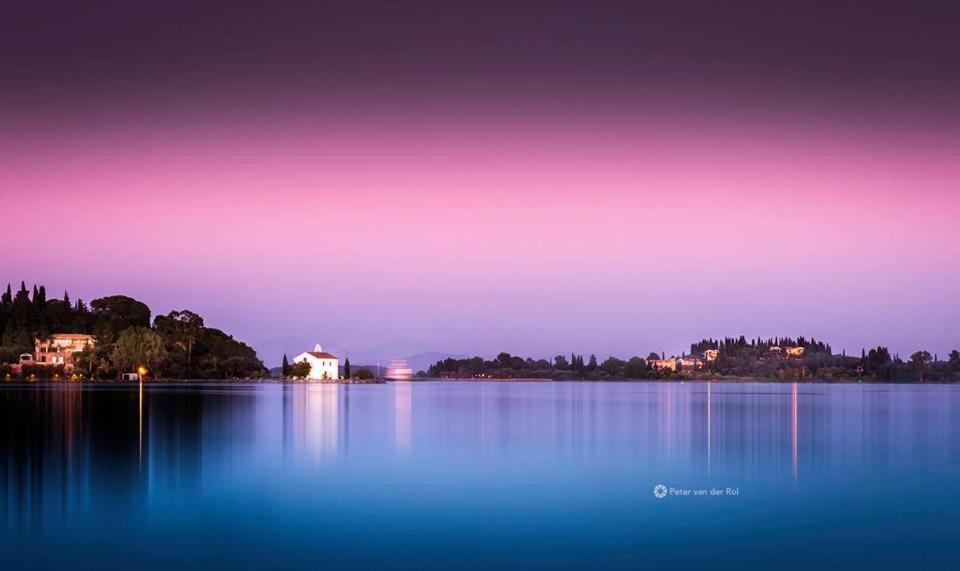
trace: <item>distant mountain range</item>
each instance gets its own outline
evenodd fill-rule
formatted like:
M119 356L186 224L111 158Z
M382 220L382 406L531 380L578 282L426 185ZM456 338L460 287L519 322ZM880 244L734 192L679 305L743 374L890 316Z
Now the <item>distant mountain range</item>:
M408 367L415 373L428 370L430 366L447 358L460 359L467 359L466 355L453 353L439 352L426 352L402 358L407 362ZM386 372L390 364L390 360L382 360L379 364L379 374L377 371L378 365L376 362L372 363L356 363L351 360L351 367L353 371L363 368L371 370L375 374L379 376ZM279 376L281 372L281 367L274 367L269 369L271 376ZM340 366L341 372L343 368L343 359L341 359Z
M321 340L323 347L339 357L342 365L344 360L349 357L353 367L375 368L378 362L385 369L394 359L404 359L415 373L421 370L427 370L430 365L449 357L460 359L466 358L466 355L446 352L426 343L404 340L396 340L374 346L359 348L348 348L333 342L328 343ZM282 337L259 342L255 345L259 353L269 364L277 365L284 353L291 360L303 351L312 350L316 340L307 340L294 337Z

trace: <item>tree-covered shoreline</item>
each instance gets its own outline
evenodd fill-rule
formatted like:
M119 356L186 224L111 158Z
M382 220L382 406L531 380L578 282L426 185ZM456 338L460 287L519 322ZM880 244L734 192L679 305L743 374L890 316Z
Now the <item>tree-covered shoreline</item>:
M17 365L21 354L35 352L34 338L44 340L57 333L89 334L95 338L95 346L73 355L73 368L68 372L75 378L108 380L117 379L124 373L145 369L151 378L190 379L220 379L265 376L265 368L253 349L220 330L206 326L202 317L188 310L174 311L166 315L158 315L151 321L151 310L145 303L121 294L99 298L87 304L82 300L72 301L66 291L62 298L48 299L45 287L35 285L31 292L22 281L19 290L14 291L9 284L0 299L0 378L66 378L68 370L62 365L37 364Z
M829 344L814 339L798 338L748 339L741 337L719 340L705 339L691 344L690 353L668 359L655 353L623 359L611 356L601 362L594 354L585 359L581 354L558 355L551 359L522 358L505 352L490 361L478 356L465 359L445 359L420 372L418 377L477 379L517 379L521 378L567 380L737 380L811 381L952 382L960 381L960 352L953 350L944 360L926 351L918 351L905 360L883 347L862 350L860 355L834 354ZM796 357L784 356L785 348L795 349ZM675 370L662 365L674 361ZM712 360L707 358L706 352L711 351Z
M0 378L74 378L109 380L119 378L122 374L144 368L152 378L199 379L261 378L268 373L252 348L220 330L207 327L202 317L186 309L152 317L150 308L142 302L123 295L104 296L87 304L82 300L72 301L66 291L62 298L48 299L45 287L34 285L31 292L23 281L16 292L10 285L0 295ZM624 359L611 356L601 361L594 355L558 355L551 359L522 358L505 352L490 360L479 357L441 360L416 376L436 378L598 380L787 380L923 382L960 382L960 352L954 350L943 359L926 351L917 351L905 360L881 346L862 350L860 355L835 354L829 344L812 338L741 338L703 339L691 344L689 352L672 358L653 353ZM73 356L73 366L69 373L64 365L36 364L19 365L19 354L35 352L34 339L45 339L56 333L92 334L96 345Z

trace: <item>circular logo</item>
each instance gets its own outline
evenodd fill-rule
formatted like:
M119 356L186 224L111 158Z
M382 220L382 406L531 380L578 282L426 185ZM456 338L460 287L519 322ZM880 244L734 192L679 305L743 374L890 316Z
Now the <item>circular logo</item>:
M653 492L654 496L658 499L663 499L668 495L668 490L666 486L662 484L659 484L654 487Z

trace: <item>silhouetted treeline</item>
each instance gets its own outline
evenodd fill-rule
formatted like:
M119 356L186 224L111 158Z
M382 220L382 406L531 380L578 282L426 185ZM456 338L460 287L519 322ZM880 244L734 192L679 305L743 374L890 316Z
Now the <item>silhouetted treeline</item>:
M156 316L151 325L151 311L147 305L130 297L117 295L95 299L88 305L82 300L71 301L68 292L62 298L48 299L45 286L34 286L30 291L23 282L15 293L9 284L0 298L0 378L12 373L12 364L17 363L20 354L35 352L34 338L46 339L53 333L80 333L94 335L95 349L74 355L75 370L87 378L112 379L129 370L139 360L149 361L151 376L173 378L221 378L259 376L265 372L263 365L252 348L217 329L206 327L201 316L186 310ZM64 374L63 366L25 365L23 372L25 376L50 377Z
M494 360L485 360L479 356L467 359L458 359L448 358L433 365L425 372L421 371L418 376L469 378L536 378L591 379L614 378L648 378L650 371L645 360L636 356L626 361L611 356L601 363L594 354L585 361L583 355L572 354L569 359L563 355L557 355L553 360L522 358L502 352Z
M501 352L493 361L475 357L467 359L446 359L438 362L418 376L448 378L539 378L605 380L622 379L714 379L729 378L791 380L864 380L918 382L947 382L960 380L960 352L954 350L944 360L926 351L918 351L905 360L881 347L861 351L860 355L833 354L830 345L812 338L748 339L742 337L717 340L707 339L691 344L691 354L673 358L651 353L645 358L635 356L625 360L611 356L601 362L593 355L585 362L583 356L575 353L568 358L560 354L551 360L524 358ZM711 349L717 351L715 360L708 360L703 353ZM796 348L803 348L802 354L797 354ZM790 348L794 349L793 355L786 352Z

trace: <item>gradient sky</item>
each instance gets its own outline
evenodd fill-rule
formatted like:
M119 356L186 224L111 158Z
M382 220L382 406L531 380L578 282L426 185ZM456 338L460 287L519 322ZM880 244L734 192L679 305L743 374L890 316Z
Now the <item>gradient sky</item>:
M903 355L923 347L942 355L960 345L960 257L960 73L960 16L955 3L679 2L666 7L624 2L487 3L454 7L452 3L296 2L267 7L247 2L164 2L151 7L97 1L57 5L14 1L0 20L0 175L5 243L1 276L88 299L119 292L144 300L158 313L186 307L256 347L269 365L317 340L360 360L430 350L489 355L502 350L539 357L574 351L601 356L679 352L701 336L811 335L851 352L882 343Z

